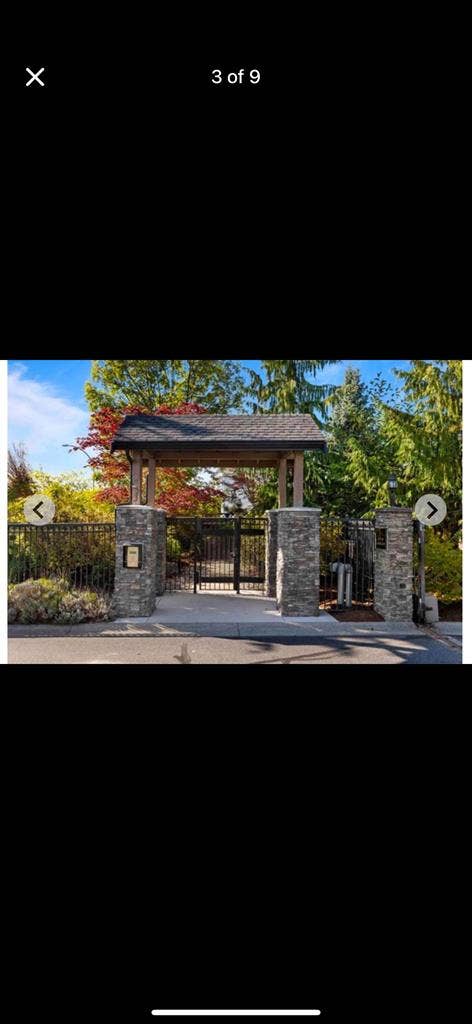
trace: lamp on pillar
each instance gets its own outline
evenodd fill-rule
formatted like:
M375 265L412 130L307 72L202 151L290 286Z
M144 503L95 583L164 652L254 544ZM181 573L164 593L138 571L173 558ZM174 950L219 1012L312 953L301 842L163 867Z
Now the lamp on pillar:
M398 484L396 476L392 473L391 473L388 480L389 495L390 501L390 506L397 506L396 493Z

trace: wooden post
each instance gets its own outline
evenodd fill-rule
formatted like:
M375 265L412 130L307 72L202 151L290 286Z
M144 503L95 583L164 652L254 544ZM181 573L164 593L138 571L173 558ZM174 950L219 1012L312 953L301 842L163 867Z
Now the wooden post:
M141 505L142 465L142 452L137 452L132 455L131 480L131 504L136 505Z
M146 504L151 507L155 507L155 480L156 462L154 458L148 458L148 476L147 499Z
M293 507L303 507L303 482L304 460L303 452L297 452L294 457L293 497Z
M284 508L287 504L287 457L282 457L279 461L279 508Z

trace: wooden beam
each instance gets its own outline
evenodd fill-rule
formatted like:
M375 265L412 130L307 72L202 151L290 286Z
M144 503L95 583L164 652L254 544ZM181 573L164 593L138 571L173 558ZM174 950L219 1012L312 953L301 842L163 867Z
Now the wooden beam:
M279 459L279 471L278 492L279 508L284 508L287 504L287 460L285 456Z
M136 505L141 505L142 465L142 456L141 452L137 452L132 455L131 478L131 504Z
M148 474L147 497L147 505L151 507L155 507L155 477L156 463L154 458L148 458Z
M266 450L256 447L244 451L236 447L229 449L195 449L175 448L148 450L142 451L136 449L136 453L142 455L145 459L154 458L161 463L173 463L178 466L179 460L184 464L196 464L200 461L207 465L214 465L218 462L224 464L229 461L232 465L240 462L242 466L249 463L254 464L259 460L263 463L277 465L280 457L280 451Z
M294 461L293 492L293 507L303 507L303 486L304 464L304 457L302 452L295 454Z
M190 456L181 458L166 456L156 458L156 465L163 467L192 467L199 466L204 467L233 468L241 466L244 467L251 467L274 468L278 466L279 462L278 458L261 458L249 457L241 459L235 457L217 458L211 455L203 457Z

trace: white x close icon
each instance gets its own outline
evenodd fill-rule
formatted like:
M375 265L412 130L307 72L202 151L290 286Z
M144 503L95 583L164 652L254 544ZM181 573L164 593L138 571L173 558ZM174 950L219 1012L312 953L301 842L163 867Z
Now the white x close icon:
M33 73L30 68L26 67L26 71L32 76L29 81L27 81L26 85L27 87L32 84L33 81L36 81L40 85L44 87L45 84L39 77L45 69L44 67L40 68L37 73Z

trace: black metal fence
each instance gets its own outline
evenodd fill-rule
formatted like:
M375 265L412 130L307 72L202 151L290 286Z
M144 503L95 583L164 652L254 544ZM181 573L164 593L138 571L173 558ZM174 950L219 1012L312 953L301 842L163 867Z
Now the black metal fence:
M40 526L21 524L8 524L8 583L19 583L28 579L49 578L65 578L73 588L109 592L113 591L115 563L115 523L56 523Z
M186 590L245 590L264 591L266 517L167 517L166 591ZM72 587L109 592L113 591L115 563L115 523L57 523L41 526L22 524L8 524L9 583L18 583L28 579L65 577ZM375 549L375 528L370 521L322 517L320 544L320 607L326 609L338 607L372 607L373 603Z
M236 590L263 590L265 578L265 540L266 520L262 517L168 517L167 522L166 570L166 589L170 591L185 590Z
M425 553L425 525L418 520L413 520L413 621L419 625L424 625L426 608Z
M320 607L325 610L333 609L373 607L374 593L375 535L374 525L371 521L322 516L320 532Z

